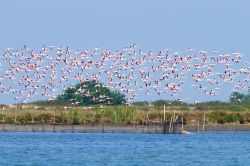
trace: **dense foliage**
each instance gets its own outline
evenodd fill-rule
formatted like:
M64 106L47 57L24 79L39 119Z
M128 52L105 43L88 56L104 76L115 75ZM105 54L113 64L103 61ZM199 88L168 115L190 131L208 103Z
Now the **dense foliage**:
M113 91L106 87L102 84L96 81L92 80L93 81L88 81L82 82L74 86L67 89L63 92L63 94L58 96L57 100L72 104L79 105L86 105L105 104L116 105L125 104L126 100L125 99L125 95L118 91Z
M241 102L249 102L250 104L250 93L248 94L241 93L237 92L233 92L230 97L230 102L234 103Z

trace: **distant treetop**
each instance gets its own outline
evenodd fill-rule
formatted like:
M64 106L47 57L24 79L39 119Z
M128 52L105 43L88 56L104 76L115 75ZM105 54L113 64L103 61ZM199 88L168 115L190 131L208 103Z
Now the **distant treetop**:
M126 102L125 95L120 92L116 90L115 91L111 90L103 85L103 84L97 81L93 80L89 81L86 81L79 83L74 86L67 89L60 95L57 98L57 100L65 102L70 104L77 105L88 105L103 104L118 105L125 104Z

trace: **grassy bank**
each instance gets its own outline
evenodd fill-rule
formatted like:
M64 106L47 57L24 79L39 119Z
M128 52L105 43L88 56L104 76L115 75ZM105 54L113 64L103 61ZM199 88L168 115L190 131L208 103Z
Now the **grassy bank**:
M28 105L23 107L9 107L5 106L1 108L0 117L0 123L19 124L45 123L46 124L115 124L135 124L139 125L148 124L156 124L163 123L164 119L164 113L163 108L159 107L141 106L104 106L82 107L75 107L53 106L40 106ZM250 112L248 109L241 111L224 110L222 109L218 110L214 109L214 110L209 109L205 110L199 110L195 107L189 106L175 106L173 107L166 107L165 120L170 121L173 114L177 115L183 119L184 124L190 125L200 123L215 123L222 124L236 122L236 123L245 124L250 123Z

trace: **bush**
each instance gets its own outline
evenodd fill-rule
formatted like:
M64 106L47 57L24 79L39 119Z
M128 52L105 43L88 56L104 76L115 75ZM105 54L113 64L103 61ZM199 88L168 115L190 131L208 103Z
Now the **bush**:
M71 104L71 103L79 105L87 105L106 104L119 105L124 104L126 103L125 96L125 95L118 91L113 91L104 86L103 84L93 80L91 81L85 81L75 85L74 87L71 87L65 90L61 96L60 94L57 98L57 102L58 101L66 103Z

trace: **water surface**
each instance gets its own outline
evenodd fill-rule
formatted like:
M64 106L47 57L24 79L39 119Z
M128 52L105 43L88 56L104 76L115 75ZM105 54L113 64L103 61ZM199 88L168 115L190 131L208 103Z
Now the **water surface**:
M145 134L110 134L70 133L46 133L12 132L0 132L0 165L148 165L152 166L165 165L223 165L250 165L250 132L240 133L235 134L231 133L203 134L179 135Z

